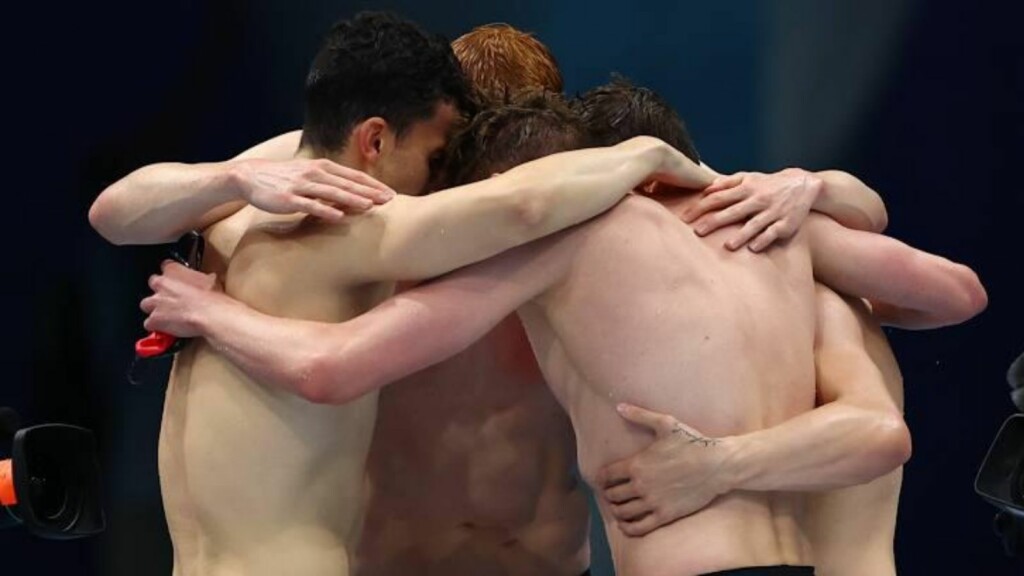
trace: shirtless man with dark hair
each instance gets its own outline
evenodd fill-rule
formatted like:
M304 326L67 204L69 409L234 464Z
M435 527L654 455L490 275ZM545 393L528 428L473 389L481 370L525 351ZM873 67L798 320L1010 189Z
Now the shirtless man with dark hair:
M624 533L638 537L695 512L719 495L738 489L808 491L808 531L819 576L896 575L893 545L902 473L902 467L877 476L910 457L909 433L903 421L903 383L899 367L878 322L909 328L932 328L936 319L876 301L871 311L864 302L837 294L819 284L815 300L817 320L815 359L819 408L781 425L735 437L715 439L715 444L775 446L775 450L760 450L762 462L739 466L761 470L761 480L746 478L721 460L722 450L691 442L681 430L700 433L674 417L624 405L622 417L655 433L657 440L641 452L605 467L599 474L600 493ZM598 128L598 143L613 142L636 132L658 135L684 149L695 149L681 121L654 93L619 80L585 94L576 104L588 123ZM686 214L697 231L716 228L736 217L746 217L749 209L740 203L747 191L798 171L784 171L776 175L741 173L718 179ZM749 244L754 251L773 242L786 222L779 221ZM648 111L613 123L606 121L625 106ZM728 242L749 237L749 230L744 230ZM812 176L809 186L822 187ZM832 177L850 178L840 173Z
M295 318L335 322L361 314L391 294L396 281L433 277L567 227L607 210L642 182L652 179L692 186L708 185L714 175L660 142L639 138L619 146L574 152L523 165L497 178L419 198L452 128L468 100L468 87L448 43L407 21L382 13L365 13L334 25L315 59L307 81L304 135L296 156L318 170L319 191L351 174L336 167L365 172L361 181L375 196L393 189L402 193L374 211L338 219L335 214L274 215L247 207L207 228L207 269L223 275L226 292L260 310ZM327 407L285 394L234 368L222 351L198 340L178 355L168 385L160 441L161 486L175 554L176 575L348 574L361 522L364 467L376 416L376 394L343 406ZM195 172L216 174L217 167L201 166ZM163 280L153 277L151 285L158 288Z
M466 574L501 568L515 574L546 573L537 567L539 562L557 574L575 574L588 565L585 507L579 505L582 495L571 485L572 450L549 440L560 437L572 442L568 422L545 387L527 350L518 319L511 317L461 356L409 378L408 384L386 389L380 399L380 415L369 462L371 477L376 479L361 556L365 573L402 573L401 566L423 573L431 567L442 572L460 564ZM499 66L524 78L556 79L561 87L557 69L543 45L526 35L508 27L488 26L469 33L452 44L464 65L475 53L477 66L486 66L486 58L478 57L485 47L495 56L505 51L535 64L536 74ZM539 454L555 449L561 454L542 469L535 463L546 460ZM503 377L511 383L501 395L487 383ZM467 471L465 488L451 480L457 470ZM550 509L560 528L533 511ZM469 398L465 391L476 382L480 392ZM436 483L423 482L432 469L438 473ZM864 222L863 213L850 213L854 223ZM294 133L267 144L265 148L295 137ZM548 438L545 442L520 441L531 436ZM510 473L524 481L510 487ZM397 517L393 509L409 511L404 517ZM407 563L389 561L404 554ZM818 194L818 201L831 198L828 194ZM442 434L430 442L433 430ZM819 201L815 208L829 209ZM266 153L259 148L251 154Z
M620 573L638 575L703 574L718 570L809 563L812 556L800 516L805 498L762 486L774 476L754 473L779 447L715 443L715 437L734 436L779 425L813 409L815 401L815 274L840 289L906 307L939 323L956 323L976 314L984 305L984 292L971 270L884 237L847 230L817 215L788 243L761 254L725 250L728 228L698 239L678 217L700 200L697 193L664 188L651 200L631 195L606 216L400 294L359 318L336 326L272 318L211 292L195 289L196 275L170 265L165 285L142 305L151 315L150 324L178 334L208 338L244 371L259 375L262 382L327 403L344 403L459 351L518 308L547 381L574 424L581 472L593 484L601 466L643 448L653 440L649 432L627 426L615 411L624 401L675 415L710 436L685 428L686 437L724 451L723 460L746 463L733 491L719 496L699 512L637 538L619 531L607 504L601 508ZM897 449L879 469L876 474L898 466L906 451ZM926 282L934 290L919 295L910 288ZM253 346L253 334L272 346ZM310 380L294 377L308 371L318 375ZM313 363L293 353L302 349ZM786 573L769 567L763 573Z

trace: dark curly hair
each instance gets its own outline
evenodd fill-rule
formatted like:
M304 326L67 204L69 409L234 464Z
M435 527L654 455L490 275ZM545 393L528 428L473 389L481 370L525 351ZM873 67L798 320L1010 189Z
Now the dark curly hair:
M651 136L659 138L675 148L695 162L700 162L699 154L685 124L669 103L651 89L636 86L621 76L614 75L610 83L593 89L578 97L572 102L572 106L582 118L596 146L612 146L635 136Z
M414 23L386 12L361 12L351 19L337 22L330 30L312 64L306 83L302 146L312 148L316 153L336 152L343 148L352 128L364 119L376 116L384 118L399 136L416 121L431 118L440 102L450 102L467 114L473 110L468 82L447 40L441 36L428 33Z
M507 103L480 111L473 119L449 144L445 169L447 184L452 187L478 181L526 162L559 152L587 147L590 143L587 130L582 121L560 94L544 91L526 91L511 97Z

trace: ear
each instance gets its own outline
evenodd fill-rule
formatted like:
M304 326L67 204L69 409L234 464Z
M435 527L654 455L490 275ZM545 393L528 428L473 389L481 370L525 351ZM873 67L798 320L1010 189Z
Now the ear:
M357 124L351 135L351 143L362 159L369 165L375 164L380 159L382 152L386 151L390 133L388 123L382 117L371 117Z

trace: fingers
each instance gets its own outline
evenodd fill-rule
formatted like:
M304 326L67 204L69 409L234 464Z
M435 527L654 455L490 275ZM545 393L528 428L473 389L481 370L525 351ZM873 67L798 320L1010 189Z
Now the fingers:
M596 482L597 486L608 488L622 483L627 481L631 478L630 467L631 460L623 460L609 465L600 470Z
M329 222L335 223L341 221L345 214L342 210L319 201L307 198L296 197L292 199L294 207L297 211L301 211Z
M632 537L638 537L643 536L662 526L663 522L659 514L653 512L635 521L619 522L618 526L623 533Z
M702 193L702 196L706 196L717 192L738 186L742 183L745 173L740 172L735 174L717 177Z
M740 231L727 241L725 245L728 250L736 250L747 244L753 238L764 231L773 221L776 215L766 212L762 212L746 222Z
M170 322L168 318L153 314L146 318L143 323L144 330L151 332L159 332L177 337L181 337L183 335L174 333L174 324Z
M621 504L637 498L640 496L636 486L628 482L606 489L603 493L605 499L612 504Z
M149 287L155 292L170 286L167 282L167 280L176 281L182 284L208 289L213 287L216 283L216 275L204 273L187 267L173 260L168 259L161 262L161 271L162 275L155 275L150 277L149 282ZM166 280L160 280L161 277Z
M622 504L613 504L610 508L612 515L618 520L627 522L640 520L643 517L653 512L653 508L647 503L639 499L634 499Z
M328 160L324 167L325 172L333 176L356 185L365 190L362 195L373 200L378 203L384 203L394 198L396 193L393 189L374 178L364 172L346 167Z
M672 416L651 411L635 406L623 403L617 406L617 410L622 417L628 421L650 429L654 431L658 437L663 437L664 435L671 434L676 424L676 419Z
M325 174L320 177L325 181L321 183L314 182L305 184L297 192L304 196L325 201L329 203L363 211L368 210L376 204L384 203L377 200L382 193L374 189L359 184L355 184L334 176Z
M156 308L157 304L155 295L151 295L140 302L140 308L143 313L150 314Z
M782 237L786 230L786 226L781 220L771 226L751 242L749 246L750 250L754 252L759 252L765 250Z
M187 267L172 259L164 259L161 263L160 267L161 273L168 276L182 274L190 271Z
M722 227L734 224L745 220L755 214L760 213L765 207L762 202L755 198L749 198L720 211L705 215L691 225L698 236L704 236Z
M738 202L749 196L749 189L742 187L737 187L727 190L705 195L693 206L689 208L683 213L682 217L685 222L689 223L693 222L702 216L710 212L721 210Z

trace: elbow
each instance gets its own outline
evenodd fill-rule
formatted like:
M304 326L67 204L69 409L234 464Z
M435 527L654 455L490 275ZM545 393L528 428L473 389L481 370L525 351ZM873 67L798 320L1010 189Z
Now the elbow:
M879 206L876 213L874 215L872 226L872 231L881 234L888 228L889 223L889 219L886 207L879 197Z
M531 238L536 236L538 230L543 227L551 208L548 200L537 195L521 192L512 197L513 205L511 211L515 219L516 226L523 231L525 237Z
M888 473L905 464L910 458L912 454L912 442L910 432L903 418L900 414L894 412L877 416L875 425L874 464L871 479Z
M118 234L118 228L113 225L114 221L111 204L108 197L112 188L108 188L94 201L89 210L88 215L88 219L91 226L99 235L109 242L115 245L123 245L127 244L127 239Z
M357 378L354 370L345 368L339 352L336 350L331 352L322 352L311 354L302 365L293 370L288 386L293 392L312 404L327 405L341 405L355 400L372 388L365 386L356 386L355 383L367 384L366 379Z
M958 269L959 288L956 301L951 307L950 315L946 324L953 325L963 323L982 313L988 307L988 295L976 273L967 266L957 265Z
M988 296L986 291L980 280L975 272L965 266L965 288L967 305L966 310L968 315L966 319L972 318L985 310L988 305Z
M551 216L554 200L545 195L532 193L527 189L521 188L510 192L507 196L508 230L515 245L523 244L553 232Z

